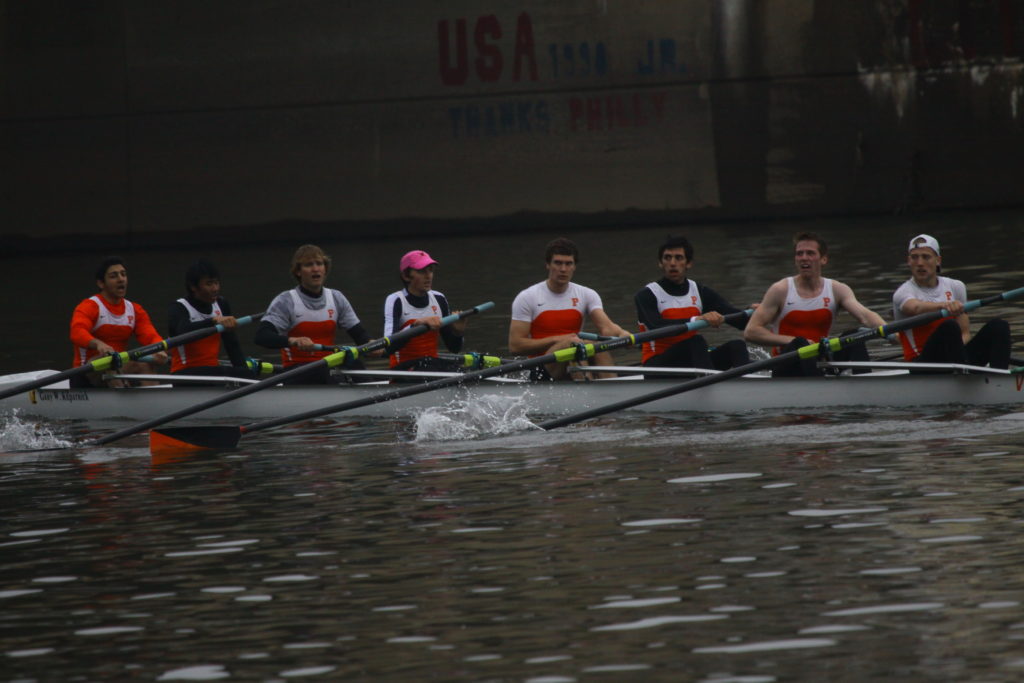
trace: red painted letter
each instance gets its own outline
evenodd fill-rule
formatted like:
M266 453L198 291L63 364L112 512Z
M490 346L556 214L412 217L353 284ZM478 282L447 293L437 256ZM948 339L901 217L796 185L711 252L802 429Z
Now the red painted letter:
M457 19L456 24L455 38L456 44L455 53L456 61L453 66L451 62L450 41L448 20L438 22L439 61L441 81L445 85L463 85L466 81L468 74L468 59L466 25L465 19Z
M520 81L523 60L528 61L529 80L538 81L538 73L535 54L535 47L531 19L527 13L523 12L518 18L515 46L515 52L514 81Z

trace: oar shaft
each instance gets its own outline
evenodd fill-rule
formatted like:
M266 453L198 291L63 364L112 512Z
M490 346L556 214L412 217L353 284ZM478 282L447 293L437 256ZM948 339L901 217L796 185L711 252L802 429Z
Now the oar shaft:
M0 399L52 384L88 372L100 372L113 366L113 356L105 355L79 366L0 391ZM211 327L198 329L148 345L116 354L122 362L140 359L148 355L193 342L211 335L225 330L224 325L218 324ZM258 314L237 318L238 325L246 324L263 316L263 312Z
M399 399L453 386L479 382L491 377L528 369L548 363L581 360L580 353L589 358L600 352L640 343L653 339L680 334L705 327L709 324L704 319L684 324L673 325L626 337L614 338L606 341L585 345L581 348L571 347L538 357L519 360L504 364L416 385L409 386L290 416L281 417L241 426L242 433L249 433L375 404ZM749 315L751 311L743 311L725 317L731 319Z

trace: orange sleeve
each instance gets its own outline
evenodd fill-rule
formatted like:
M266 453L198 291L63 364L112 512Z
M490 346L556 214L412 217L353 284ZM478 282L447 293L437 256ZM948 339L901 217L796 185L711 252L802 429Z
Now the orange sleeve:
M136 321L134 331L136 339L143 345L148 345L157 343L163 340L163 338L154 327L152 323L149 315L140 304L133 302L136 314Z
M88 346L94 337L91 331L99 316L99 309L97 304L90 299L85 299L77 305L73 312L70 327L70 340L75 346L84 348Z

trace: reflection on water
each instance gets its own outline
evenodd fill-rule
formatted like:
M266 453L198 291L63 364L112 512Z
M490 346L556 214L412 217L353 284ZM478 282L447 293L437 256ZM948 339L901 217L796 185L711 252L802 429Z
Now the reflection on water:
M162 680L295 677L419 678L429 671L446 680L582 680L596 674L662 680L791 680L841 665L848 680L864 680L898 670L904 680L1015 680L1024 668L1017 642L1024 626L1019 461L1021 419L993 411L883 415L854 414L729 416L692 422L678 417L625 417L549 433L528 431L487 439L417 441L414 421L323 421L255 435L238 451L157 464L139 447L3 464L5 582L4 652L10 677L139 677Z
M254 433L237 450L167 461L150 458L142 435L102 448L0 457L2 649L5 678L16 680L256 680L299 679L568 681L603 680L785 681L790 680L1020 680L1024 675L1023 476L1024 412L1005 409L872 410L728 415L612 415L552 432L521 429L529 404L438 405L409 420L325 419ZM517 289L541 278L539 239L458 239L422 245L386 245L389 250L426 246L441 262L437 286L455 299L494 299L505 311ZM793 225L695 229L701 277L743 303L790 267L784 243ZM627 319L632 292L653 275L653 246L663 231L584 234L580 280L600 287L613 316ZM836 238L832 268L878 311L896 282L902 238L935 225L856 222L857 232ZM948 252L978 296L1021 285L1014 263L1022 233L989 216L947 236ZM215 254L224 271L250 267L225 289L246 312L289 282L265 277L286 262L289 249L244 251L245 265ZM88 438L124 424L39 423L8 417L0 434L4 449ZM334 248L342 286L359 281L384 294L397 284L370 244ZM62 319L39 349L6 348L0 360L18 371L43 363L63 367ZM146 277L170 283L160 296L177 296L179 262L192 253L136 256ZM508 321L496 316L470 323L482 350L500 350ZM70 309L91 266L61 284ZM25 317L15 303L11 319L30 330L42 316ZM1019 330L1023 320L1011 304L999 308ZM367 297L356 309L376 310Z

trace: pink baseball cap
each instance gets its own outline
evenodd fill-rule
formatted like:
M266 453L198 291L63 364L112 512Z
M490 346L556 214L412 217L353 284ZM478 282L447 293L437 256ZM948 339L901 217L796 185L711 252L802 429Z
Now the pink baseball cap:
M430 265L438 263L426 252L421 250L415 250L407 253L401 258L399 270L403 272L408 268L412 268L420 271Z

